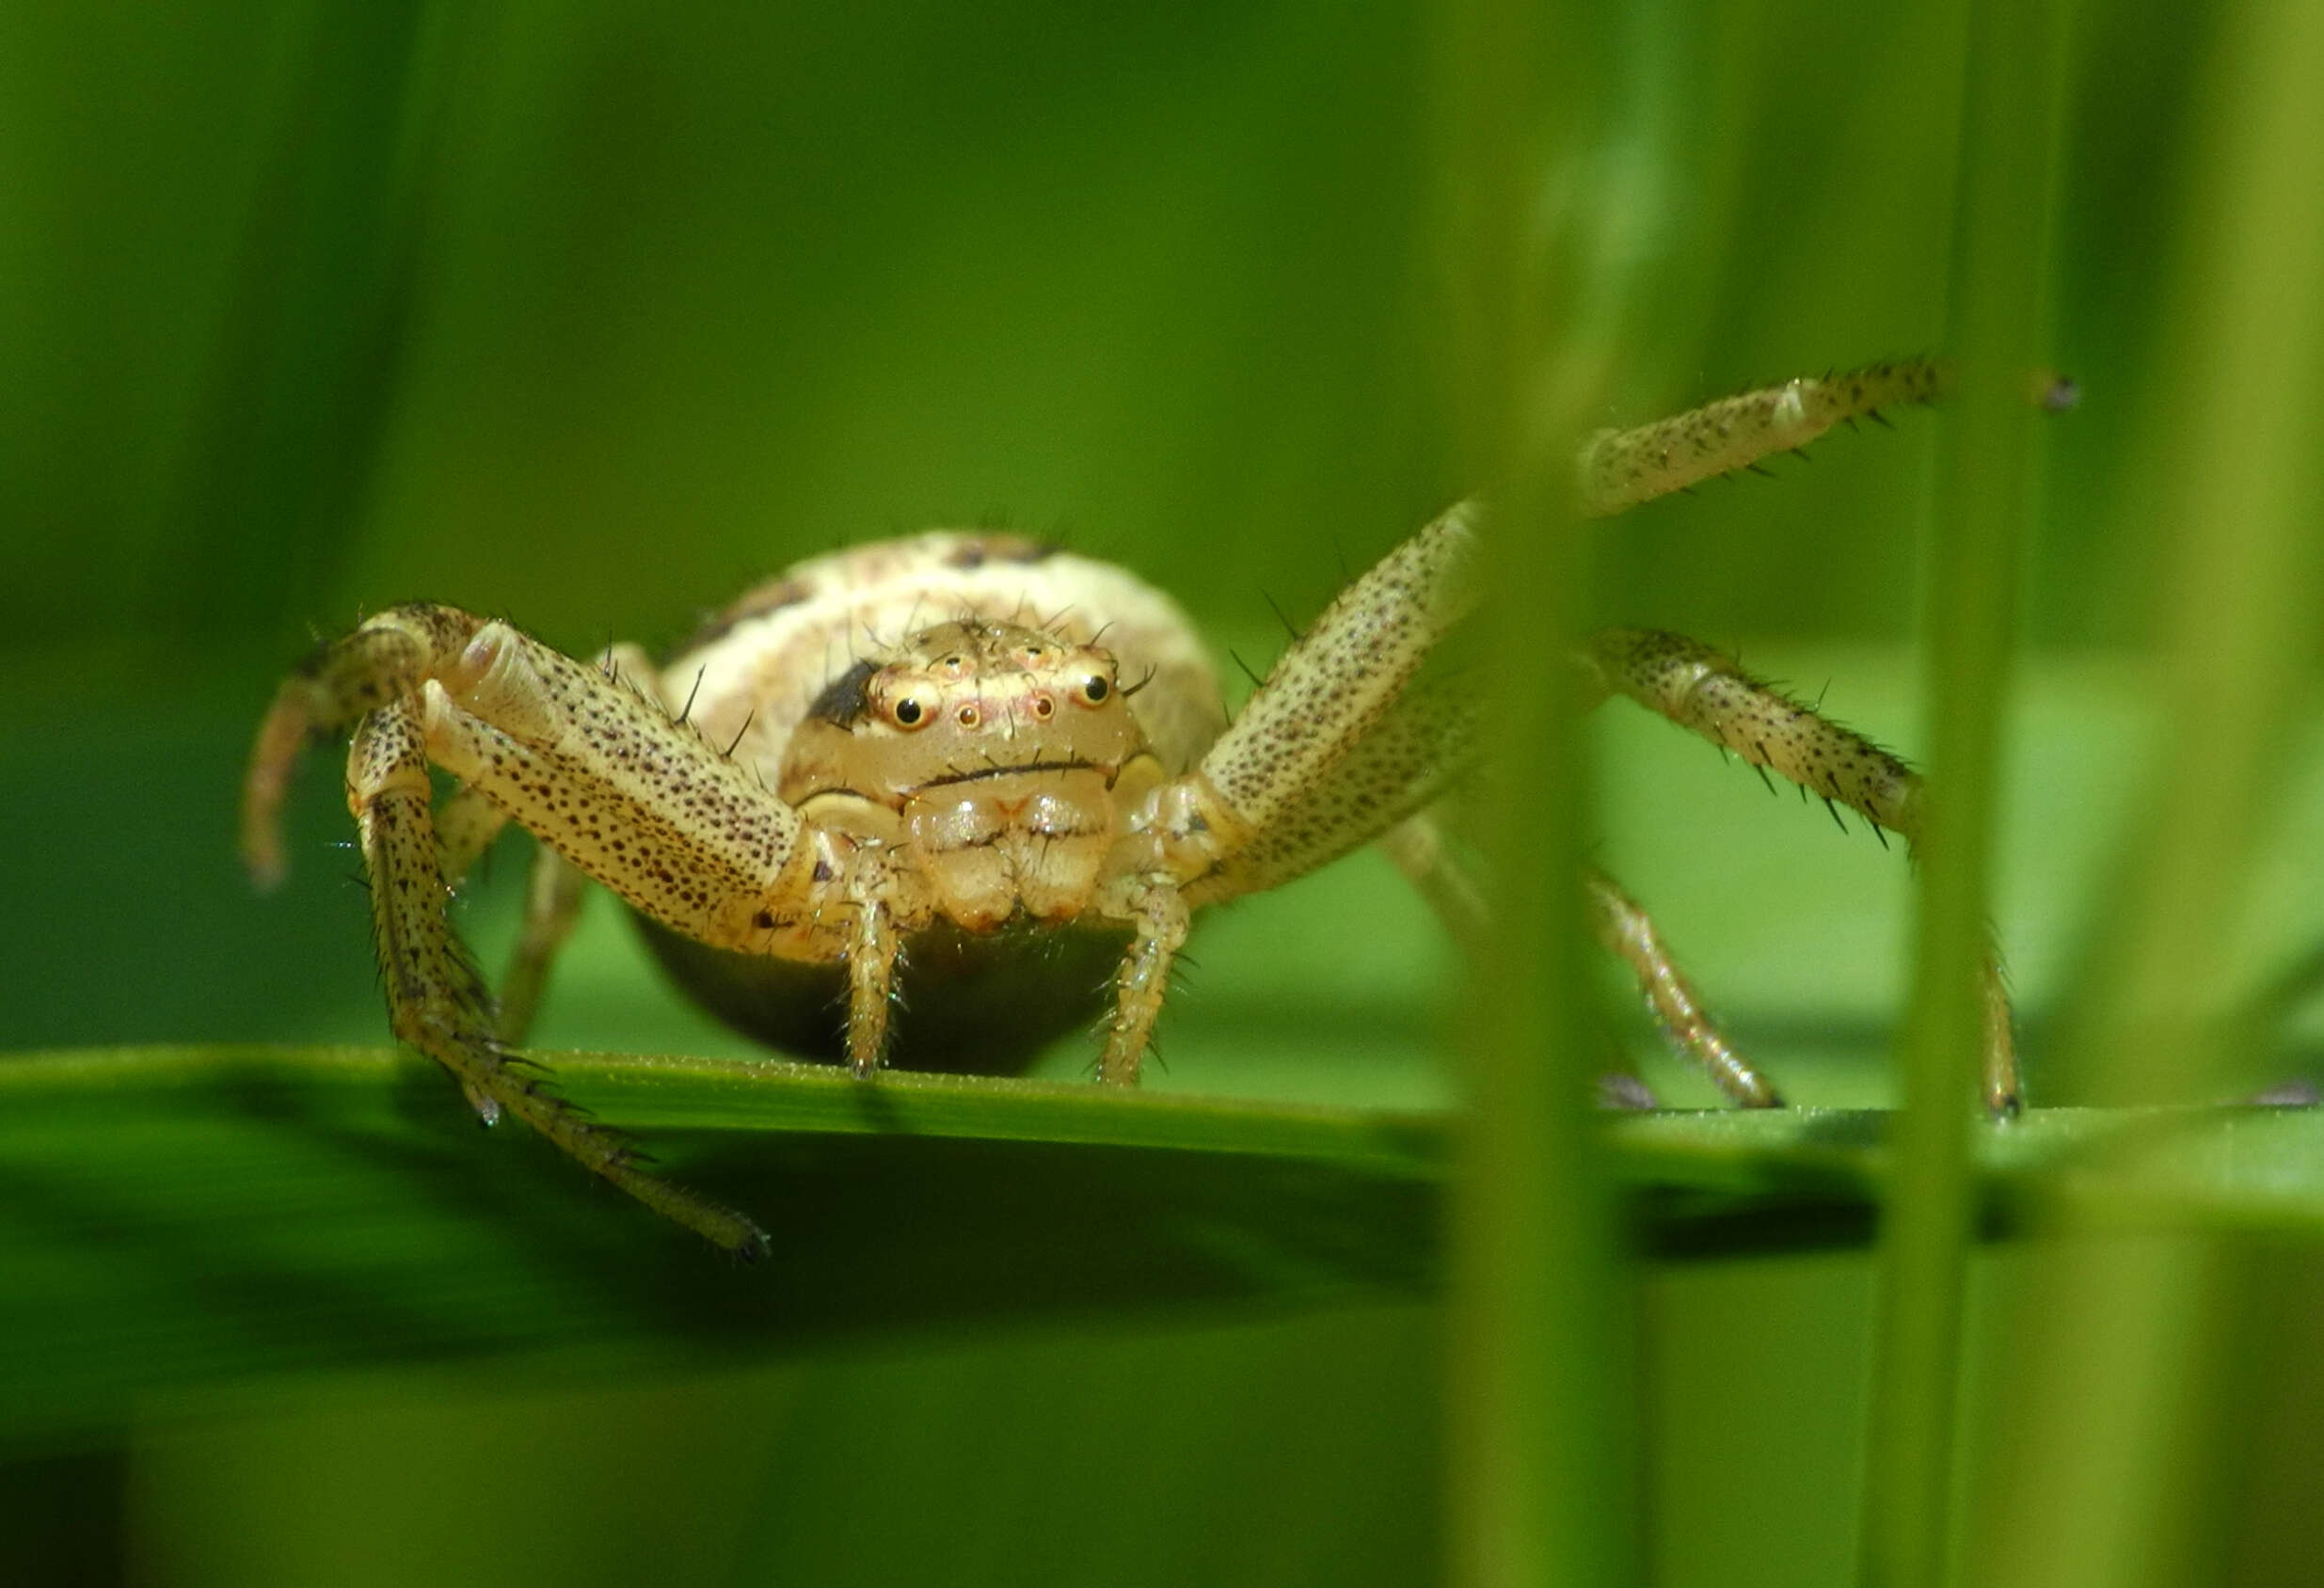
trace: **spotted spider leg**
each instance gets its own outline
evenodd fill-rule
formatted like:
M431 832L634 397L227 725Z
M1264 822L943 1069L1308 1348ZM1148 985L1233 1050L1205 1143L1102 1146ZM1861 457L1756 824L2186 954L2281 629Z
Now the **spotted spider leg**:
M1743 671L1732 659L1699 642L1660 630L1608 629L1593 637L1581 659L1589 704L1621 693L1760 768L1773 770L1830 805L1846 805L1873 825L1917 844L1921 834L1925 795L1921 777L1894 754ZM1989 938L1983 959L1983 1097L1990 1113L2013 1115L2019 1107L2020 1085L2009 1002L1996 948Z
M1884 408L1929 403L1941 395L1949 382L1948 370L1936 361L1918 358L1886 361L1819 377L1803 377L1727 398L1640 427L1600 430L1584 445L1578 459L1584 510L1592 516L1608 516L1711 478L1759 468L1760 460L1781 452L1798 452L1837 425L1866 418L1884 423Z
M517 942L497 989L495 1028L500 1040L511 1046L523 1045L537 1015L552 965L572 933L586 896L588 875L546 844L532 847L522 918ZM439 862L446 888L457 894L472 865L509 821L506 815L475 789L463 786L438 805L435 813Z
M1139 923L1102 1071L1108 1080L1133 1082L1190 908L1281 884L1422 813L1471 758L1478 737L1468 694L1414 684L1431 650L1474 605L1475 507L1463 503L1421 532L1352 583L1283 657L1193 773L1162 786L1131 823L1139 850L1128 863L1140 876L1114 909ZM1714 652L1676 636L1609 630L1584 653L1591 704L1619 691L1911 841L1919 831L1920 779L1892 754L1746 675ZM1836 424L1938 394L1943 372L1926 361L1906 361L1746 393L1632 432L1600 432L1580 456L1585 510L1605 515L1804 445ZM1584 883L1594 929L1632 969L1657 1018L1732 1098L1748 1105L1774 1105L1777 1093L1719 1034L1643 912L1607 878ZM1997 1115L2015 1111L2019 1085L2006 992L1993 951L1986 955L1985 1097ZM1423 887L1457 929L1473 905L1441 877ZM1697 673L1652 684L1674 655L1697 665Z
M1663 942L1650 916L1602 869L1585 865L1582 878L1587 918L1600 945L1629 967L1649 1009L1674 1044L1706 1072L1730 1100L1746 1108L1781 1106L1775 1087L1729 1043ZM1383 849L1466 950L1474 956L1484 953L1492 925L1483 891L1453 849L1437 806L1409 817L1381 839ZM1615 1105L1652 1107L1652 1092L1616 1058L1617 1071L1605 1076L1603 1088Z
M554 964L577 924L590 884L587 874L546 843L533 845L518 938L498 988L496 1028L500 1040L514 1047L525 1042L536 1017ZM456 892L470 866L508 822L508 815L475 789L463 786L438 805L436 814L440 861L447 885ZM668 710L668 703L658 698L657 671L642 646L619 642L598 655L594 666L610 680L618 680Z
M1101 896L1102 912L1134 923L1138 933L1119 981L1116 1015L1100 1066L1105 1080L1134 1084L1193 908L1284 883L1363 844L1428 803L1468 763L1478 736L1473 692L1416 679L1431 652L1473 602L1469 578L1473 557L1472 509L1463 504L1425 528L1348 585L1287 651L1193 771L1161 785L1128 819L1129 832L1108 866L1119 880Z
M463 865L495 824L473 813L470 797L485 799L661 921L710 942L737 945L766 936L771 877L788 898L809 899L813 891L793 879L812 861L795 816L751 776L630 690L502 625L446 607L407 606L376 615L284 684L263 729L246 792L245 851L259 877L279 867L277 808L290 756L310 733L354 722L347 787L372 883L377 945L395 1034L452 1071L486 1124L508 1113L527 1122L581 1163L651 1208L746 1257L764 1250L765 1234L746 1217L646 1173L629 1141L546 1090L540 1073L508 1054L494 1025L490 1000L447 926L445 860ZM430 762L461 779L453 845L441 845L431 808Z

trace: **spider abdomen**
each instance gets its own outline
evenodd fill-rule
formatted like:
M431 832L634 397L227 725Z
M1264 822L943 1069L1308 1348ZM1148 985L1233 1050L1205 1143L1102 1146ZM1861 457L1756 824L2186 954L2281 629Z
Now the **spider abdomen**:
M1109 978L1121 961L1129 933L1094 920L1059 930L1019 921L992 933L971 933L942 920L906 938L899 961L888 1057L902 1068L957 1073L1020 1074L1048 1043L1090 1025L1110 1001ZM849 1024L848 972L844 963L797 961L709 947L632 912L639 932L669 977L727 1026L782 1052L834 1062L845 1056Z

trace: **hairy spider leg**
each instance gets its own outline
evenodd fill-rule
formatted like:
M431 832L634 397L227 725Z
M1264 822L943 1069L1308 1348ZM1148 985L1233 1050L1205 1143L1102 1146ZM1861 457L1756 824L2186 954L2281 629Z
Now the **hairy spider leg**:
M511 1071L492 1024L489 1003L444 921L445 881L431 813L430 761L652 915L700 939L740 946L771 942L778 926L813 940L819 897L793 875L804 855L797 817L751 777L637 694L510 628L447 607L414 606L378 614L285 683L262 730L246 794L245 848L259 871L279 847L271 830L288 769L269 757L293 754L308 733L358 720L348 778L379 919L379 949L397 1034L454 1072L487 1122L503 1110L528 1120L562 1149L640 1200L732 1249L755 1255L765 1237L747 1218L645 1174L626 1143L541 1090L538 1077Z
M1884 407L1932 403L1950 383L1945 365L1924 358L1885 361L1819 377L1803 377L1726 398L1641 427L1599 431L1582 450L1579 460L1584 512L1606 516L1718 476L1758 468L1759 461L1780 452L1798 452L1836 425L1867 417L1879 421Z
M539 1012L555 962L576 928L592 879L545 842L533 845L518 935L498 991L497 1033L511 1046L524 1043ZM456 891L469 868L509 819L507 814L473 787L461 786L437 808L439 842L447 882ZM607 680L629 687L666 711L650 659L641 646L618 642L600 653L593 664Z
M1136 1082L1167 985L1170 963L1185 941L1192 908L1278 885L1362 844L1426 804L1464 765L1476 737L1472 719L1455 692L1408 687L1468 601L1462 578L1473 543L1469 509L1459 506L1409 539L1345 588L1304 636L1298 637L1193 771L1158 786L1134 813L1108 868L1119 880L1100 892L1100 913L1133 923L1138 932L1119 975L1117 1012L1101 1064L1102 1076L1117 1085Z
M1582 880L1589 924L1602 947L1625 963L1661 1029L1685 1056L1701 1068L1731 1101L1747 1107L1781 1106L1778 1091L1727 1040L1667 948L1649 915L1600 868L1584 867ZM1380 841L1393 862L1427 901L1449 932L1472 954L1482 953L1490 930L1490 915L1483 891L1444 829L1441 803L1406 819ZM1600 1083L1609 1106L1654 1106L1650 1091L1626 1069Z
M1656 629L1607 629L1593 637L1580 658L1588 706L1620 693L1759 767L1775 771L1821 800L1855 810L1869 822L1916 844L1921 832L1925 787L1919 774L1889 752L1749 674L1726 654L1697 641ZM1984 999L1982 1088L1986 1107L1998 1117L2015 1113L2020 1104L2020 1082L2008 999L1990 929L1982 974Z
M1773 1084L1728 1043L1703 1005L1699 994L1670 955L1649 915L1602 870L1585 866L1583 879L1590 923L1600 943L1631 970L1657 1023L1681 1051L1702 1068L1723 1093L1741 1106L1758 1108L1780 1107L1783 1102Z
M526 1123L576 1161L652 1209L737 1253L755 1259L767 1247L765 1232L745 1216L659 1179L639 1167L636 1146L626 1135L597 1124L551 1090L546 1073L506 1053L492 1028L490 999L449 929L444 908L448 893L437 857L425 734L417 704L407 698L368 712L357 726L348 756L348 797L369 877L378 954L394 1034L453 1072L482 1120L491 1125L504 1113Z

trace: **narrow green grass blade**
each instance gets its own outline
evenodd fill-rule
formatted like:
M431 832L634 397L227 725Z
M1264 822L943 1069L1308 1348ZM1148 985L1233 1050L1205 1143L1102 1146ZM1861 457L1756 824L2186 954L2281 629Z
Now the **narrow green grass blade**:
M1933 1588L1946 1580L1966 1255L1970 1231L1970 1146L1986 1012L1981 976L1990 946L1990 882L2002 735L1999 723L2014 645L2019 570L2032 500L2035 415L2026 398L2029 373L2047 363L2043 316L2064 26L2056 4L1974 0L1966 7L1963 127L1947 341L1962 374L1947 434L1924 608L1932 726L1927 830L1918 848L1922 866L1913 1009L1902 1046L1904 1094L1896 1174L1884 1233L1867 1478L1862 1500L1861 1580L1892 1588Z
M1568 462L1594 419L1614 346L1600 235L1617 201L1599 194L1548 225L1542 217L1597 138L1609 53L1577 16L1509 0L1467 0L1444 8L1440 24L1441 206L1459 318L1452 332L1463 464L1491 508L1487 580L1504 597L1487 605L1493 737L1481 792L1492 940L1472 973L1475 996L1462 1029L1469 1113L1451 1209L1453 1302L1448 1336L1448 1580L1466 1588L1613 1583L1632 1576L1636 1409L1628 1396L1611 1201L1594 1134L1587 1127L1593 994L1584 962L1579 891L1588 774L1576 715L1539 683L1540 636L1582 633L1588 552Z
M2313 63L2324 55L2324 10L2257 0L2221 12L2203 156L2192 165L2173 378L2146 429L2164 451L2158 475L2172 545L2156 618L2169 643L2169 754L2151 769L2146 813L2125 859L2123 910L2098 951L2077 1065L2099 1098L2144 1104L2216 1095L2235 1058L2219 990L2243 968L2236 947L2262 878L2256 834L2286 792L2287 728L2311 702L2304 669L2286 662L2311 648L2320 576L2314 526L2320 439L2314 394L2324 376L2324 191L2315 179L2324 150L2324 111L2313 90ZM2233 1513L2219 1473L2256 1460L2249 1428L2228 1425L2229 1384L2267 1350L2252 1340L2249 1266L2217 1241L2076 1247L2030 1297L2016 1437L1993 1482L1977 1580L2048 1587L2182 1581L2215 1573Z

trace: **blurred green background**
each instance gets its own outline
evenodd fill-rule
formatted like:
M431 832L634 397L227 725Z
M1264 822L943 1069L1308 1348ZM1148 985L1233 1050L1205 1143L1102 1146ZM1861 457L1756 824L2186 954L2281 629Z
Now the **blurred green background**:
M378 1042L385 1037L329 756L317 756L295 806L291 885L253 897L231 855L238 763L275 678L312 643L386 603L426 596L505 615L565 648L670 641L741 585L836 544L941 523L1003 523L1124 562L1179 596L1228 650L1262 667L1279 644L1269 597L1298 616L1472 483L1456 477L1430 8L1242 1L1143 9L1003 1L980 7L16 7L0 19L0 1050L195 1040ZM16 1451L1 1558L155 1582L499 1581L1416 1582L1439 1569L1441 1320L1429 1300L1390 1294L1316 1313L1176 1310L1042 1327L876 1333L846 1347L597 1385L512 1360L391 1366L170 1405L75 1448ZM1605 421L1636 421L1755 382L1937 347L1943 324L1961 59L1951 13L1836 4L1645 2L1577 13L1607 76L1592 145L1557 161L1544 211L1598 227L1627 348ZM2041 1067L2107 901L2141 770L2169 738L2150 702L2168 536L2154 477L2180 405L2173 318L2217 38L2205 8L2090 0L2077 8L2060 201L2056 358L2088 396L2050 435L2045 518L2024 572L2026 659L2011 716L1998 903L2040 1098L2073 1095ZM1902 996L1909 867L1650 721L1600 723L1603 858L1652 909L1744 1041L1805 1101L1884 1101L1881 1056ZM1637 1290L1649 1561L1660 1582L1841 1581L1852 1555L1871 1268L1837 1255L1647 1271ZM1593 611L1717 642L1913 754L1917 560L1939 419L1913 415L1595 531ZM1383 865L1367 856L1213 922L1167 1028L1165 1088L1414 1106L1451 1098L1438 1037L1454 957ZM663 991L600 907L550 995L545 1046L748 1054ZM2318 749L2306 723L2289 739L2237 992L2264 985L2324 935ZM519 856L507 846L463 922L490 964L505 950ZM1638 1024L1630 1034L1666 1097L1708 1103ZM2287 1257L2274 1292L2295 1334L2306 1259ZM2255 1082L2298 1059L2273 1042L2251 1056ZM2278 1358L2252 1349L2310 1397L2315 1371Z

